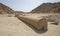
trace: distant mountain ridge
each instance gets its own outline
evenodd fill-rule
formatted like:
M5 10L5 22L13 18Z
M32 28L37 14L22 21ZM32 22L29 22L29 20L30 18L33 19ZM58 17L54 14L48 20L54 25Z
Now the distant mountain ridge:
M44 3L39 6L31 11L33 13L60 13L60 2L56 2L54 3Z
M1 3L0 4L0 14L7 13L13 13L15 11L13 10L9 7Z

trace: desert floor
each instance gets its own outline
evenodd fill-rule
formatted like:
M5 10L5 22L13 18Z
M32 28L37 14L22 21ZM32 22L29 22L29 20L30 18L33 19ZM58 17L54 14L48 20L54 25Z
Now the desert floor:
M31 27L29 26L25 23L20 20L16 17L0 17L0 36L60 36L60 22L59 25L56 25L48 23L48 30L46 31L37 31ZM44 16L50 15L50 14L27 14L25 15L31 18L41 18L39 17ZM52 15L53 14L51 14L51 15ZM34 16L35 17L33 17L33 16Z

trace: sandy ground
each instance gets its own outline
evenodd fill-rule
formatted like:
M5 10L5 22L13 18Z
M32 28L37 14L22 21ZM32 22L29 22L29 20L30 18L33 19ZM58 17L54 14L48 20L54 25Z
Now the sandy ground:
M38 32L33 29L30 27L25 23L20 20L16 17L0 17L0 36L60 36L60 25L56 25L48 23L48 30L45 32L38 31ZM36 15L33 17L37 18L37 15ZM32 18L32 15L30 15L31 16ZM39 16L39 15L38 14L38 16Z

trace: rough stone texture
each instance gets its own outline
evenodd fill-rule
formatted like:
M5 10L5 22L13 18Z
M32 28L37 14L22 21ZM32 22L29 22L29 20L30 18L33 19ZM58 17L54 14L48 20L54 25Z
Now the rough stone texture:
M13 10L9 7L1 3L0 4L0 14L1 14L5 13L3 14L8 13L14 13L14 10Z
M42 30L42 29L46 31L47 29L47 20L43 18L37 19L33 18L29 18L24 16L18 15L20 16L16 16L23 21L28 23L34 27L38 30Z
M39 6L31 11L33 13L60 13L60 2L56 2L54 3L44 3Z
M24 23L17 18L15 17L0 17L0 36L60 36L60 25L55 26L57 25L53 25L49 23L48 26L48 31L43 33L42 31L40 32L39 30L38 32L34 30L30 27L27 25L25 24L27 23ZM38 15L38 14L35 14L35 16ZM32 18L31 14L30 15ZM34 17L34 14L33 15ZM40 15L41 14L39 14L39 15Z

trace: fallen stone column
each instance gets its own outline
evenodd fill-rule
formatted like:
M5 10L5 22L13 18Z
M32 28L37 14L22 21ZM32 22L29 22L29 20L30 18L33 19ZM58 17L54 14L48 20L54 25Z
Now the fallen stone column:
M45 19L36 19L23 16L16 16L23 21L28 23L34 27L38 30L47 30L47 20Z

